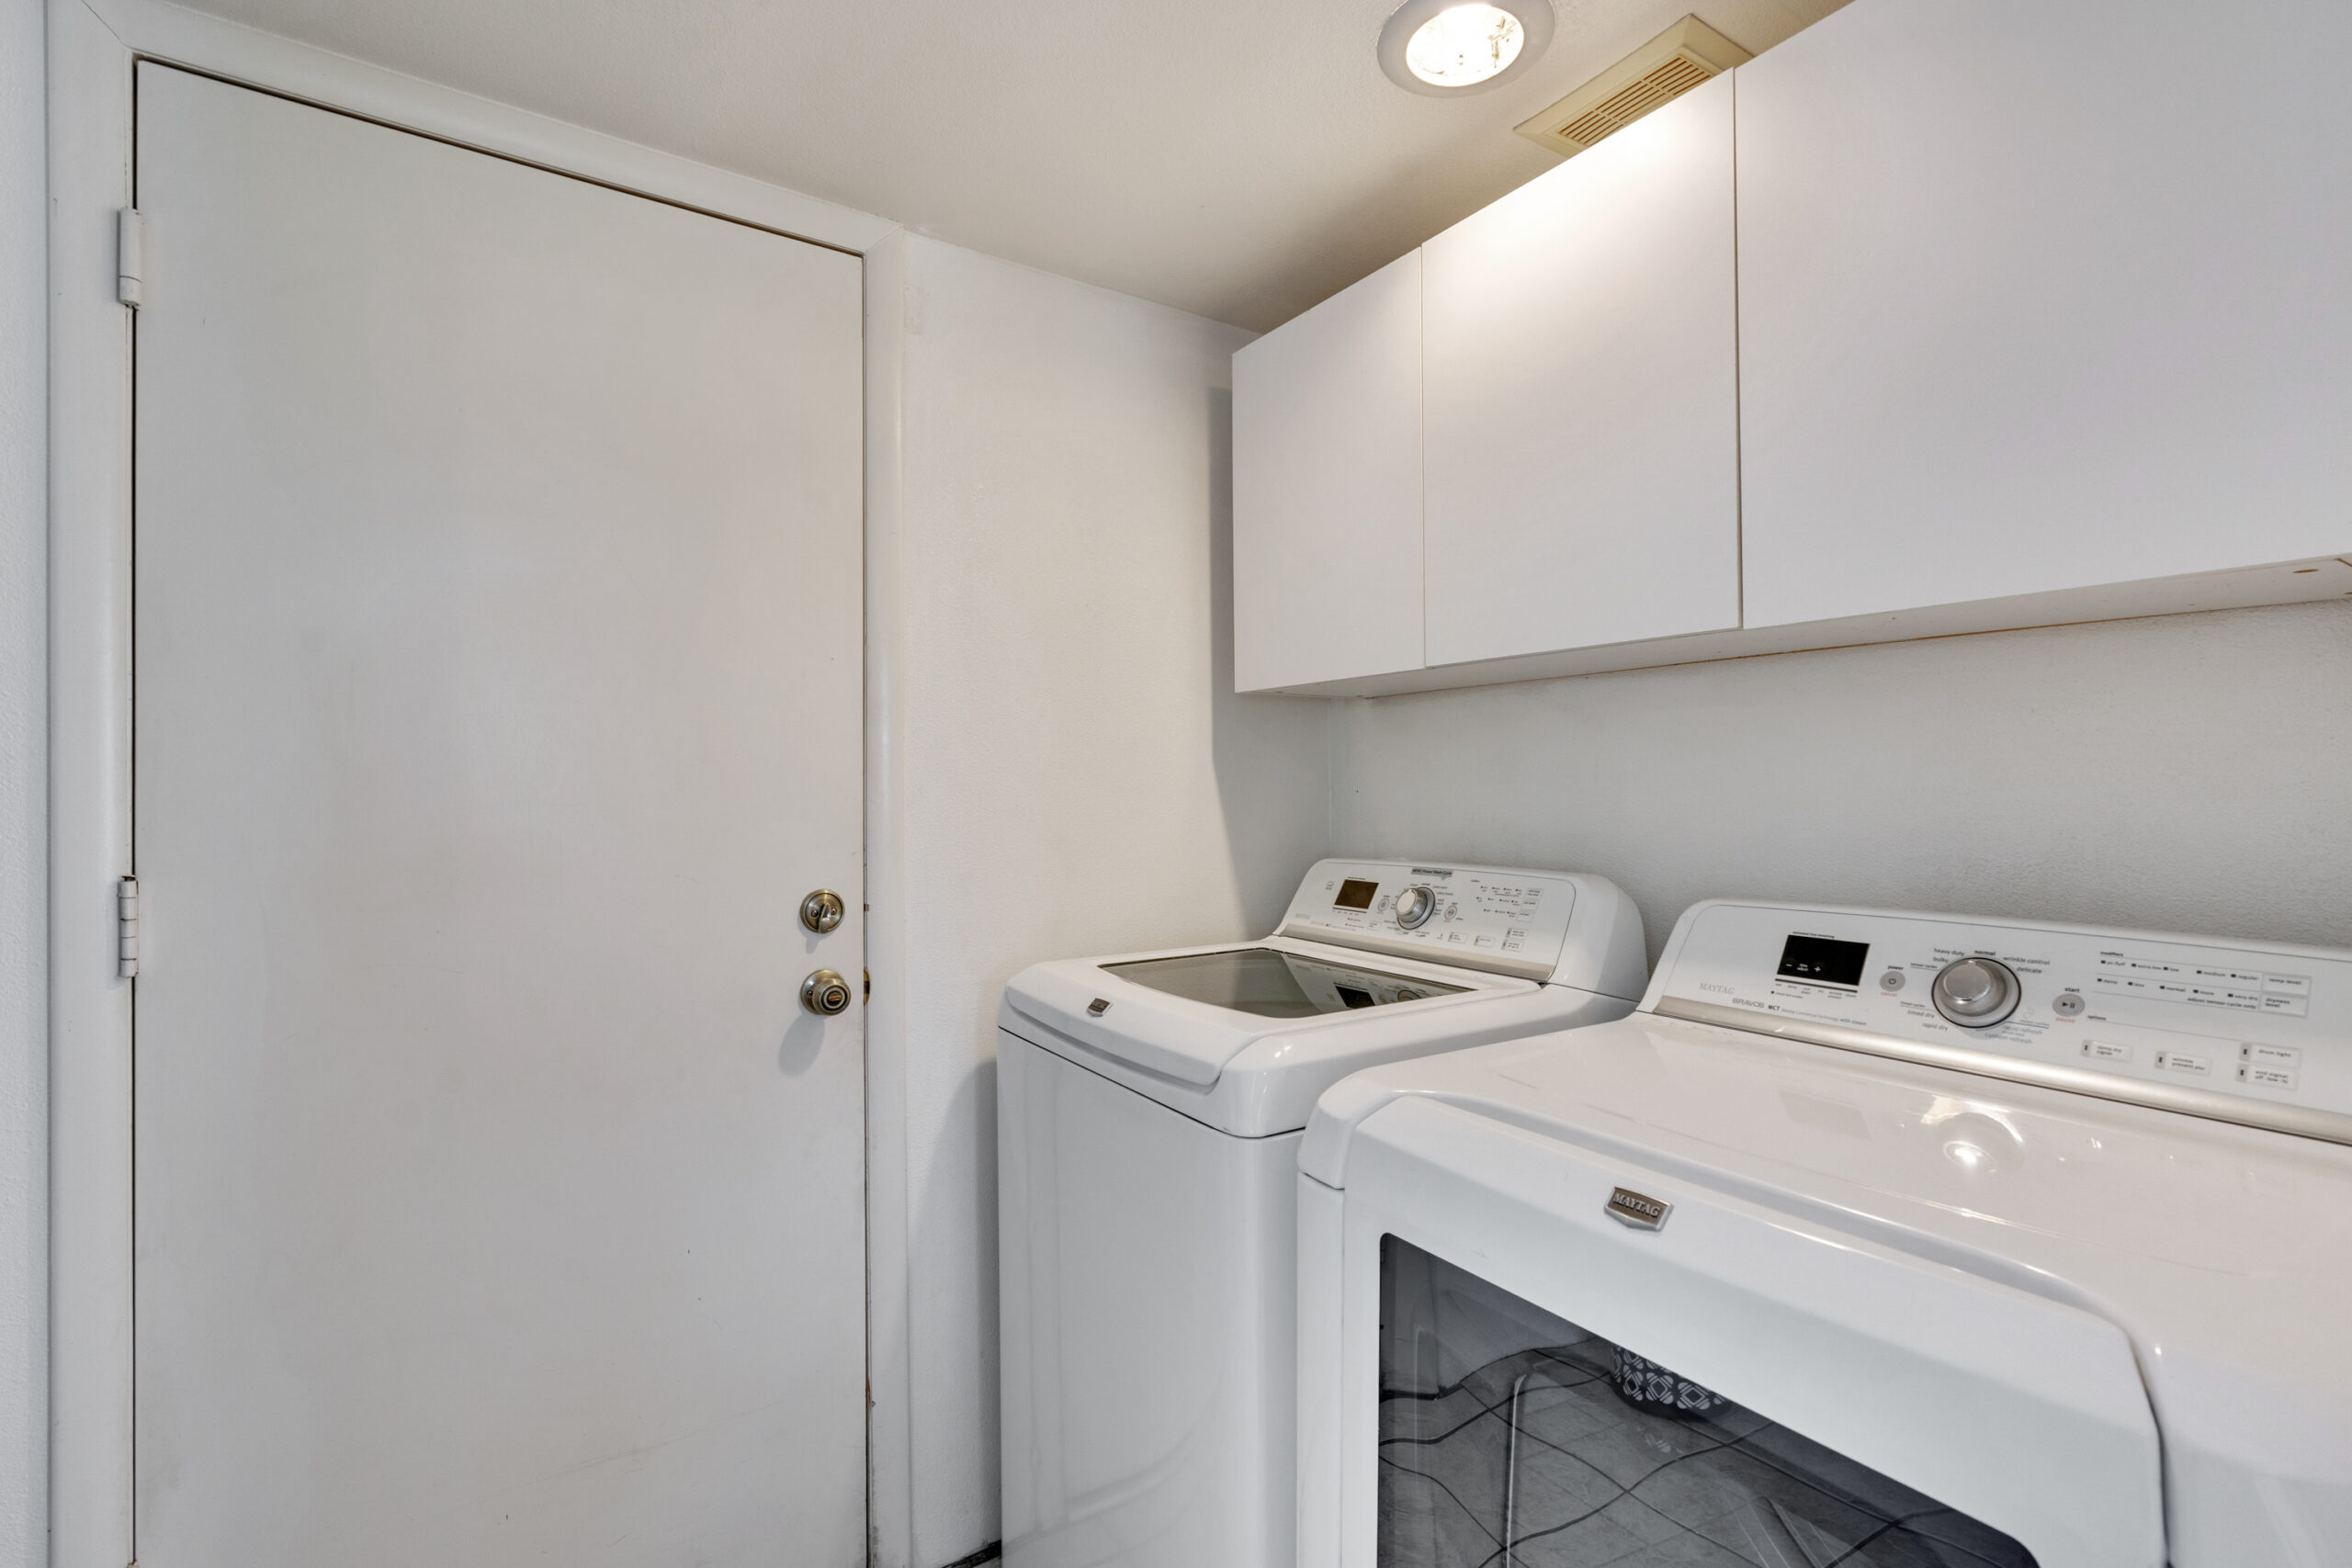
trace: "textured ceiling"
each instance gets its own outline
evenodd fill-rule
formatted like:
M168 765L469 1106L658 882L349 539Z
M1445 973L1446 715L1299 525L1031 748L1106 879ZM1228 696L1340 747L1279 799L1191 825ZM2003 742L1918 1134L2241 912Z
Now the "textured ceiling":
M201 0L198 9L864 209L957 243L1259 330L1286 320L1555 163L1510 128L1685 15L1691 0L1555 0L1558 31L1529 73L1495 91L1443 100L1403 92L1381 73L1373 45L1394 0ZM1700 0L1697 14L1740 44L1761 52L1845 0Z

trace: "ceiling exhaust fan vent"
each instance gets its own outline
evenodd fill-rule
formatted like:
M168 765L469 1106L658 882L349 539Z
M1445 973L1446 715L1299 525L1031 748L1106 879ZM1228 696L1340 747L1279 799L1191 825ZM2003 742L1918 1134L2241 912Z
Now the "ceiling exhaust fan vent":
M1516 128L1519 133L1565 156L1573 156L1675 98L1753 56L1694 17L1686 17L1607 71Z

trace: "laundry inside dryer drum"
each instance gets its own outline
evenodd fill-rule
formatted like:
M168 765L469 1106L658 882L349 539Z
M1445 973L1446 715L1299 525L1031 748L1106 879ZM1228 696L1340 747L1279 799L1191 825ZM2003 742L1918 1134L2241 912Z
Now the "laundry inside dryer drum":
M1782 1427L1613 1342L1589 1333L1392 1235L1384 1239L1377 1548L1381 1568L2027 1568L2036 1560L2014 1539Z

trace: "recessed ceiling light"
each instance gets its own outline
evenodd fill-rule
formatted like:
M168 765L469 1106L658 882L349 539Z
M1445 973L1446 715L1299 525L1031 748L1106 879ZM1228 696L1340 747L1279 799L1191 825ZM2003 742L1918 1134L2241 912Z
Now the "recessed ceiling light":
M1385 24L1376 50L1387 75L1410 91L1433 96L1452 96L1501 85L1531 63L1550 39L1554 20L1550 0L1407 0Z
M1524 45L1524 30L1516 17L1489 4L1475 3L1453 6L1421 23L1406 43L1406 61L1408 70L1422 81L1442 87L1470 86L1500 73L1517 60Z

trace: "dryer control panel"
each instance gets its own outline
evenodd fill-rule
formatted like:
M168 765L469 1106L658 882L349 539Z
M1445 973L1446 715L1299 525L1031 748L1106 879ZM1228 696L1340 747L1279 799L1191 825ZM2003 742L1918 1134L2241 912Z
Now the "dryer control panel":
M1559 964L1577 901L1577 881L1566 875L1494 868L1404 863L1327 860L1315 866L1302 884L1280 928L1282 934L1547 981Z
M1685 912L1654 980L1645 1010L1720 1023L2352 1142L2352 952L2239 943L2218 939L1822 907L1712 901Z

